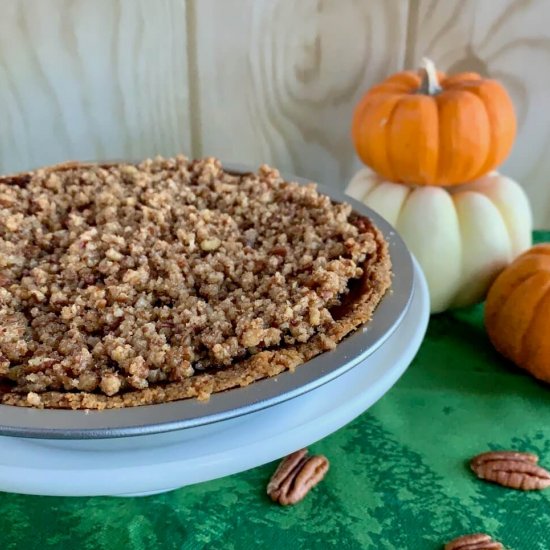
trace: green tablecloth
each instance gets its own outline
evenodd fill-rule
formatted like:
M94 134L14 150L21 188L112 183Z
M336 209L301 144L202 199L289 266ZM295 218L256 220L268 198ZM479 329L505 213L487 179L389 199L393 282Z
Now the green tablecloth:
M275 465L271 464L234 476L156 496L129 499L107 498L55 498L0 494L0 548L4 550L59 549L198 549L297 548L316 549L437 549L446 541L465 532L485 531L513 550L549 549L550 545L550 492L522 493L479 481L470 473L465 461L472 456L487 449L512 448L536 452L550 468L550 389L503 361L490 346L483 329L481 306L461 311L432 317L426 339L416 359L397 385L374 407L340 431L311 447L312 452L326 454L332 466L324 482L296 507L282 508L270 503L265 494L265 485ZM550 233L537 233L537 240L550 240Z

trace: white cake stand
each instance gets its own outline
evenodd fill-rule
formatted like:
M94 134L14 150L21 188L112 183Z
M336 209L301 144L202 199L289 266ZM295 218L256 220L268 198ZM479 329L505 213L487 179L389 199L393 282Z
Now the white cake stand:
M388 341L363 362L329 383L291 400L245 416L205 426L163 434L106 440L47 440L0 437L0 490L27 494L59 496L134 496L156 493L241 472L279 458L295 450L309 445L341 428L370 407L391 388L411 362L419 348L425 333L429 316L429 294L423 274L415 261L415 290L411 307L398 328Z

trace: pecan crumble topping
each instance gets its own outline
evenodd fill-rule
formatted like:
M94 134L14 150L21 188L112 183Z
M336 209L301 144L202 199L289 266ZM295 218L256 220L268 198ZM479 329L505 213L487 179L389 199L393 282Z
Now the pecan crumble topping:
M224 171L215 158L192 161L182 157L148 160L138 164L86 165L68 164L0 179L0 379L11 385L2 402L30 406L56 406L50 396L67 392L88 397L57 406L104 408L105 398L184 382L214 372L219 374L254 356L273 350L287 350L285 369L303 362L308 344L317 346L317 353L330 348L341 338L333 312L344 302L351 283L365 277L365 266L369 261L380 268L368 317L389 285L389 262L383 239L370 222L356 216L348 204L335 204L314 187L285 182L276 170L263 165L257 173L235 175ZM203 397L220 388L212 385L194 390L194 394ZM151 397L150 402L173 399L161 389L162 397ZM142 403L123 399L118 406ZM293 357L295 350L304 357Z

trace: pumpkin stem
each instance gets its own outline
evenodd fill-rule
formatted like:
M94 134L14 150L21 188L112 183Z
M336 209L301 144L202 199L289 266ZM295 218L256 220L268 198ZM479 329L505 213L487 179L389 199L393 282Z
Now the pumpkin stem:
M422 94L435 95L441 92L442 88L440 87L435 66L435 65L431 59L424 57L421 62L421 66L419 72L422 80L418 92Z

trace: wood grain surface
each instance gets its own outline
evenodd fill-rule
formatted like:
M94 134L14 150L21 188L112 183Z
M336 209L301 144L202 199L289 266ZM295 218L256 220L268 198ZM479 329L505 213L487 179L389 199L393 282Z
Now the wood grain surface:
M0 172L10 172L70 159L140 158L160 153L171 154L190 148L185 13L185 0L0 0Z
M350 136L351 113L357 100L366 89L385 75L402 67L405 43L408 2L400 0L226 0L199 0L194 3L194 22L196 30L196 50L199 72L194 81L200 121L200 151L204 154L215 155L227 160L256 164L268 161L281 169L343 188L356 167Z

